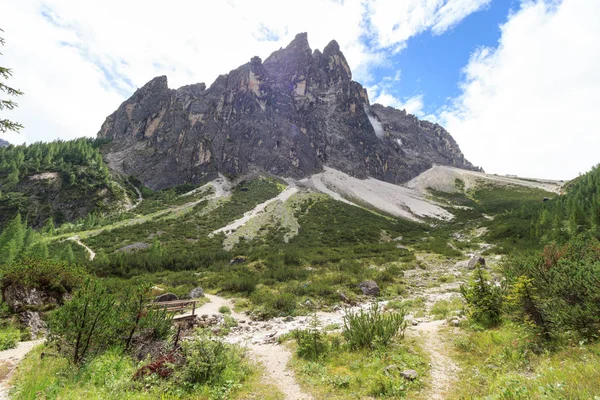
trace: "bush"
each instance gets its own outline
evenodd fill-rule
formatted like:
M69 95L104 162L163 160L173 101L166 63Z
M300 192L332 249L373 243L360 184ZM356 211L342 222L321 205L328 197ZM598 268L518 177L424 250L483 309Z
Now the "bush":
M328 343L325 339L326 335L319 328L320 322L316 314L315 314L311 320L309 329L303 330L297 330L293 332L293 336L297 343L297 349L296 351L298 356L308 360L315 361L319 359L327 353L329 349Z
M139 287L120 296L109 294L106 289L99 281L89 278L73 296L73 299L54 312L49 321L49 342L55 344L61 352L67 356L72 363L79 364L90 356L99 354L114 346L121 347L127 350L130 346L134 336L143 334L150 339L163 339L168 336L172 322L164 310L147 310L146 305L149 301L149 287Z
M378 303L374 303L367 312L362 309L357 312L348 311L344 317L343 335L352 349L367 348L374 348L378 346L385 346L389 344L391 340L399 334L402 335L406 327L405 314L404 308L397 312L385 314L381 312Z
M461 293L469 307L470 317L476 322L490 327L496 326L501 322L503 299L503 292L501 287L493 283L488 281L489 276L484 271L481 267L477 267L473 278L469 284L461 286Z
M7 350L16 347L19 341L21 336L21 332L19 330L12 327L8 327L6 328L0 329L0 351Z
M1 284L3 288L16 284L37 289L56 291L61 293L70 292L82 283L87 273L82 269L62 262L58 262L46 259L40 259L30 258L24 260L5 265L1 268Z
M231 311L229 307L227 306L222 306L217 310L222 314L231 314Z
M560 247L553 245L546 247L541 255L515 258L507 264L506 274L511 286L511 291L509 296L510 304L517 308L521 318L537 327L547 339L567 332L571 332L587 339L597 338L600 331L600 286L597 281L600 274L600 242L593 238L580 237L569 241L567 245Z
M217 386L221 385L229 378L235 376L237 381L241 381L251 372L243 361L244 359L244 353L239 347L222 342L213 338L206 332L202 331L194 339L183 342L182 347L185 363L180 379L184 382L192 385L199 384L209 384L212 386Z

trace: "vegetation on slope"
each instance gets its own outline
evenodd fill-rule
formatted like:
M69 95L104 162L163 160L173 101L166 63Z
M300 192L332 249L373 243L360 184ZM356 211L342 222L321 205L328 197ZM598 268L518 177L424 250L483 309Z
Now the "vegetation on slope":
M18 214L10 220L0 237L1 263L13 265L28 257L41 255L81 265L101 277L109 296L120 296L129 287L149 283L185 296L196 285L206 290L246 298L235 303L256 319L313 313L315 309L328 309L343 300L352 302L361 298L358 282L375 279L382 291L382 297L393 299L388 308L402 310L419 301L419 315L424 315L423 298L397 299L408 294L404 271L420 265L414 254L436 253L439 260L458 260L467 251L477 251L481 240L497 245L487 252L510 254L499 270L475 269L471 283L462 289L470 320L462 325L456 340L456 355L464 370L460 378L476 387L471 395L459 389L457 396L504 398L588 398L596 389L597 372L577 365L583 359L591 366L600 362L596 344L600 322L600 305L598 223L599 173L597 168L573 182L562 197L542 191L509 186L501 187L480 186L465 193L433 193L439 199L447 202L456 216L455 221L428 226L383 216L315 194L305 195L292 203L299 233L285 242L283 227L275 225L253 239L241 240L230 250L223 250L223 234L210 235L282 191L281 183L269 178L257 178L236 185L230 197L213 200L210 190L189 196L181 196L193 187L181 187L149 194L142 188L147 202L137 209L112 219L97 218L86 225L84 241L98 254L92 262L78 245L61 242L64 238L51 223L38 232L28 228ZM393 363L427 376L427 365L416 343L393 339L364 350L352 345L348 335L295 333L298 356L294 363L301 379L322 395L346 397L352 395L395 397L417 392L424 384L419 380L409 382L384 369ZM178 392L183 375L164 380L152 375L145 378L151 389L136 384L115 384L114 392L122 397L141 398L162 390L172 397L219 396L208 387L215 387L235 397L241 384L253 386L254 370L241 358L232 357L242 368L231 372L234 383L202 383ZM40 383L51 396L65 397L67 388L76 394L79 386L101 399L111 385L95 382L75 372L69 363L76 358L71 352L52 361L28 360L32 367L61 373L58 378L19 377L28 394ZM96 368L106 358L123 362L122 382L142 365L119 345L120 351L102 347L77 369ZM461 306L456 300L438 301L428 312L442 319ZM563 365L578 382L567 382L569 376L554 371L560 357L567 357ZM488 229L484 237L461 236L481 226ZM78 226L70 225L67 230L75 235ZM319 343L312 351L305 345ZM456 277L439 277L446 282ZM186 362L178 365L185 371Z
M529 228L520 231L523 236L535 244L533 252L525 252L514 249L500 271L504 278L493 283L479 267L471 284L462 290L470 310L470 322L456 344L457 354L463 365L463 378L469 382L468 396L479 398L558 398L581 399L593 398L600 390L597 384L600 376L596 367L600 361L597 342L600 332L600 281L600 246L597 215L600 170L596 167L592 171L573 182L564 196L542 203L525 205L517 212L507 213L496 218L500 226L516 221ZM466 387L458 390L457 398L467 395Z
M26 146L10 146L0 148L0 229L19 213L27 225L38 227L45 225L49 219L56 225L82 218L92 212L99 214L110 212L119 207L126 197L125 190L115 181L103 160L99 148L101 141L84 138L70 141L57 141L49 143L36 143Z

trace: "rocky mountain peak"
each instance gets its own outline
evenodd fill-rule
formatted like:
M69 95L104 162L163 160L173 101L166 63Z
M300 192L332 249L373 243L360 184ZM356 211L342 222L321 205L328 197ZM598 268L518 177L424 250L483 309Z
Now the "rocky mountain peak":
M5 147L10 145L11 144L7 141L0 138L0 147Z
M333 40L322 51L310 49L307 33L301 33L286 47L276 51L263 61L255 56L246 64L218 77L209 89L202 83L169 90L166 76L156 77L137 91L106 119L98 135L112 140L112 151L106 156L113 169L136 176L151 188L158 189L189 182L198 183L214 178L219 172L236 176L258 169L275 175L300 178L316 173L328 166L360 178L373 177L393 183L405 182L435 164L472 168L450 135L438 125L422 121L399 110L370 105L366 90L352 79L352 71L337 42Z

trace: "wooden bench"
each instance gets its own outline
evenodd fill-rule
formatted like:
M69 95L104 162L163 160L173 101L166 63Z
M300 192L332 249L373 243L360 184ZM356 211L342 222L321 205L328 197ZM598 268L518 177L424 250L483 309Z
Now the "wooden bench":
M191 316L195 316L196 303L200 300L173 300L175 301L154 302L147 305L151 308L162 308L169 312L180 312L186 310L191 304L192 310Z

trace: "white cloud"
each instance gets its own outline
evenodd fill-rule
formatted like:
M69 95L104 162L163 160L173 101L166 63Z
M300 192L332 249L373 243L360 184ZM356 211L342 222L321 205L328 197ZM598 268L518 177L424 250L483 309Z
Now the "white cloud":
M437 10L436 21L432 29L433 33L438 35L443 33L457 24L464 18L472 13L482 9L490 4L492 0L457 0L453 1L449 1Z
M483 8L491 2L491 0L372 0L368 2L369 24L369 29L379 48L392 48L396 50L402 49L410 37L430 29L436 34L440 34L451 28L468 15Z
M2 4L2 24L7 42L1 62L14 69L14 78L9 82L25 92L18 108L9 117L26 125L22 133L6 136L12 142L32 141L95 135L104 119L135 89L157 75L167 74L170 87L199 82L212 83L216 77L246 62L255 54L265 58L273 51L286 45L299 32L308 32L311 47L322 49L332 38L337 40L348 60L357 81L375 84L372 67L386 64L391 53L404 47L408 38L428 29L434 29L436 33L443 31L489 0L412 0L408 1L326 0L310 0L291 2L272 0L242 1L183 0L167 3L156 0L105 0L98 2L87 2L76 0L40 0L14 1L0 0ZM365 45L365 36L377 42L378 46Z
M424 95L420 94L407 98L403 100L392 95L383 89L375 98L372 103L378 103L385 106L388 106L402 110L404 110L408 113L421 117L423 116L423 106L424 108L423 96Z
M440 119L457 140L467 158L475 164L483 166L488 172L560 179L572 178L599 162L600 137L597 127L600 103L600 26L600 3L596 0L566 0L562 3L537 1L526 1L518 12L514 13L502 27L502 35L497 48L482 48L474 53L464 71L465 79L462 85L462 95L455 100L451 106L440 112Z

